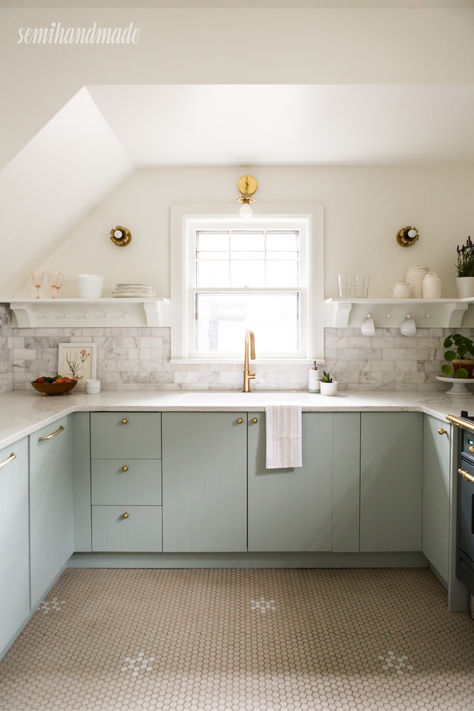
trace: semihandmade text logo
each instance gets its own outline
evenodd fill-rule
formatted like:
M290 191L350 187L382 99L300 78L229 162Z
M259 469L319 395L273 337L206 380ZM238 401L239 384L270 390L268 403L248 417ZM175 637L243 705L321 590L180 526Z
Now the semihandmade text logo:
M17 44L32 45L118 45L137 44L141 30L131 22L126 26L118 27L101 27L95 22L87 27L68 27L59 22L52 21L48 27L19 27Z

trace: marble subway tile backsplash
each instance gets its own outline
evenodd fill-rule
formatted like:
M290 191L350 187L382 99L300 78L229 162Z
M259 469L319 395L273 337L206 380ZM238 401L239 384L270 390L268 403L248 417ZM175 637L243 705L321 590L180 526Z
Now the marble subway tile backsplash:
M0 393L13 390L13 342L11 320L11 316L9 311L5 305L0 304Z
M57 346L59 342L95 342L98 348L98 377L102 382L103 389L184 390L240 390L242 382L242 364L216 364L190 365L170 363L170 328L111 328L107 329L75 328L12 329L8 323L0 331L0 343L5 342L5 350L0 350L0 368L5 367L5 379L0 372L0 383L8 384L12 377L8 369L8 353L10 347L13 367L13 389L29 389L31 380L42 374L57 372ZM325 329L326 368L338 379L340 390L444 390L444 386L436 380L443 358L442 340L453 329L419 329L415 337L402 337L398 329L377 329L373 337L360 336L360 329ZM257 377L252 383L252 389L307 390L309 365L271 365L259 364L257 359L255 366ZM472 337L474 329L462 329L463 333Z

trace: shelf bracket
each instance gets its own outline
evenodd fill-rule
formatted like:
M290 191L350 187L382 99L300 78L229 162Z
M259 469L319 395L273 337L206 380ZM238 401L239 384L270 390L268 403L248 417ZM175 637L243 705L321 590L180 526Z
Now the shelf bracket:
M446 305L447 327L452 328L458 328L460 327L465 313L468 309L468 303L459 303L451 302Z

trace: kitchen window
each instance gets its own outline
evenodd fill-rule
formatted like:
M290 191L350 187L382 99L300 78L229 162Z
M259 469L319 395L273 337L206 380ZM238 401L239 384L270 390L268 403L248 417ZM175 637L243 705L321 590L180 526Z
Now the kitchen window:
M172 358L202 362L211 361L225 362L241 360L245 328L255 331L258 359L275 361L302 360L320 356L322 352L322 338L318 338L322 303L322 210L313 208L310 214L279 212L260 206L260 212L245 220L238 215L235 207L229 208L229 214L207 213L199 215L194 212L186 215L186 207L172 207L172 244L171 257L173 326L172 331Z

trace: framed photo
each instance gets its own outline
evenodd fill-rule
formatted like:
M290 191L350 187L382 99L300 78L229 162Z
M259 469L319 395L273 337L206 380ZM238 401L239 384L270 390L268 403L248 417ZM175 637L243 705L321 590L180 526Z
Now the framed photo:
M77 380L76 390L85 390L87 379L96 379L97 357L96 344L90 343L85 344L77 343L58 343L58 374Z

